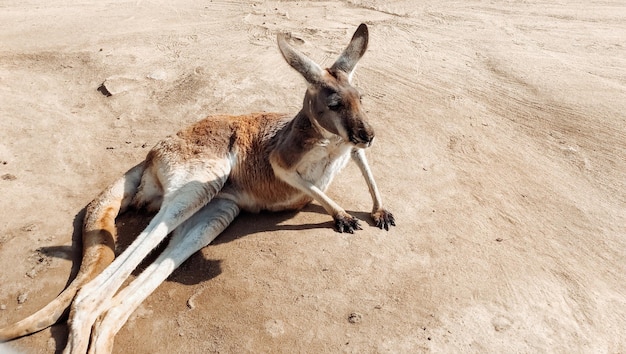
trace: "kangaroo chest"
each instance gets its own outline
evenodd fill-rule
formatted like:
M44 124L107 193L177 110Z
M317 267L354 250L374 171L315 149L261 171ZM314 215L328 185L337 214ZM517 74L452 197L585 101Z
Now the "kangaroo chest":
M303 178L315 185L323 191L328 187L334 177L346 164L349 158L352 146L338 137L331 139L324 139L317 143L314 148L307 152L301 159L296 168L297 173Z

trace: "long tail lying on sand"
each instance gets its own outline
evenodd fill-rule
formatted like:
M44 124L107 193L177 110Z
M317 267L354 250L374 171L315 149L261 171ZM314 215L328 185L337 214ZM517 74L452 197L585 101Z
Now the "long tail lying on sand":
M89 204L85 217L82 236L83 242L83 253L81 266L76 277L65 290L46 306L30 316L16 323L0 329L0 342L7 341L43 330L55 324L66 312L78 290L106 268L114 259L115 242L117 237L115 219L118 214L129 206L137 190L144 167L142 163L130 170L121 178L107 188L95 199Z

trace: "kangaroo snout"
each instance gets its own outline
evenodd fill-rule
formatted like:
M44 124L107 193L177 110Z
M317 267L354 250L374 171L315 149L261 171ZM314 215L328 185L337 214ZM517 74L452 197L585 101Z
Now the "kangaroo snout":
M367 148L371 146L374 141L374 130L371 125L367 121L365 115L360 115L359 119L354 122L350 128L346 129L348 132L348 138L350 142L360 148Z
M374 131L367 123L363 122L363 126L357 128L349 133L349 140L355 145L360 148L366 148L371 146L373 142L375 136Z

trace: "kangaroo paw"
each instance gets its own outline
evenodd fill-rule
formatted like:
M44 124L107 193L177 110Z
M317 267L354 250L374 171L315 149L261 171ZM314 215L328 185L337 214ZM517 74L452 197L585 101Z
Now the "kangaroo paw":
M335 227L336 231L343 233L343 232L352 233L356 230L362 230L358 219L344 212L344 213L339 214L334 217Z
M385 209L380 209L372 213L372 217L377 227L384 229L388 231L390 226L395 226L395 220L393 214Z

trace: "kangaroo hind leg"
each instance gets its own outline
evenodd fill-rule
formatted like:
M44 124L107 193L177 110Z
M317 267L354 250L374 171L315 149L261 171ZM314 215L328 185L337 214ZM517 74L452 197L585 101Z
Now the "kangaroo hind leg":
M225 199L216 198L173 231L173 235L168 246L154 263L150 264L132 283L118 293L111 301L112 306L108 308L103 316L98 319L93 329L90 347L90 352L99 353L111 353L115 335L126 322L135 309L178 267L193 254L213 241L234 219L239 213L239 207L232 201Z
M227 158L211 160L211 168L207 170L205 166L181 165L177 167L167 175L167 179L160 179L165 191L161 208L146 228L124 252L117 257L114 262L92 281L83 287L76 297L70 313L70 330L68 346L64 352L71 353L83 353L87 351L92 327L96 320L110 305L110 301L131 273L147 255L161 243L169 233L194 214L216 196L223 186L230 172L232 162Z

